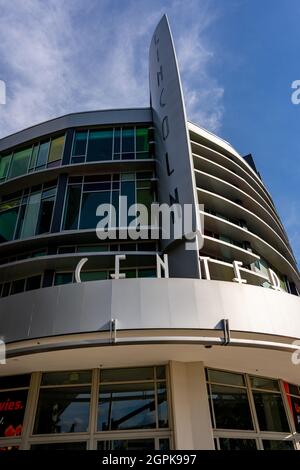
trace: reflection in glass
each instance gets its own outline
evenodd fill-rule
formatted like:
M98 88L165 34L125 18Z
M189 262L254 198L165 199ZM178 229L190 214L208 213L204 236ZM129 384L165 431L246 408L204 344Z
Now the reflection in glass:
M134 129L132 128L123 128L122 131L122 154L127 153L134 153Z
M154 367L138 367L136 368L131 368L109 369L103 369L100 371L101 377L100 382L120 382L124 381L128 382L131 381L154 380Z
M250 377L251 384L252 388L263 389L277 391L279 391L279 385L278 380L260 377Z
M56 190L56 188L54 188L43 192L39 215L39 220L36 232L38 234L46 233L50 231L51 222L52 220L52 216L54 205Z
M246 439L226 438L220 438L219 441L221 450L255 450L257 449L256 445L256 441L253 439Z
M72 156L85 156L86 152L87 136L87 131L83 131L81 132L76 132L74 142L72 153Z
M36 166L38 168L45 167L47 162L49 146L49 141L41 144L40 143L38 154Z
M26 174L28 169L31 153L32 147L25 149L14 153L10 169L9 177L12 178Z
M30 195L26 208L26 211L22 228L21 234L21 238L31 237L35 234L37 223L40 208L41 198L41 192L37 192Z
M4 242L9 241L13 239L19 211L19 201L12 201L9 203L5 203L0 206L0 243Z
M146 128L139 128L137 129L136 130L136 151L139 152L148 152L148 129Z
M10 391L0 392L0 405L1 413L0 418L0 437L16 437L22 435L23 422L27 399L28 391L26 390L17 390L15 391Z
M294 446L292 441L288 441L270 440L262 440L263 444L264 450L294 450Z
M259 425L261 431L268 431L287 432L289 431L289 427L283 403L282 399L280 394L271 393L267 393L255 391L253 394Z
M253 429L253 425L247 393L246 389L234 387L217 385L211 385L211 397L214 411L216 428L231 429Z
M98 441L97 446L97 450L105 450L132 451L136 451L155 450L155 439L121 439L123 440L102 441Z
M216 382L216 383L232 385L243 386L245 385L244 376L241 374L233 373L219 370L209 369L208 370L208 377L211 382Z
M0 181L6 179L8 172L10 162L11 158L11 155L6 155L8 156L4 156L0 157Z
M81 185L73 185L68 188L67 196L66 201L64 219L64 230L76 230L78 226L79 212L80 201L81 195Z
M54 285L62 285L72 283L73 279L73 274L71 273L56 273L55 276Z
M48 372L43 374L41 385L65 385L82 384L86 384L91 382L92 374L90 370L78 371L70 371Z
M96 229L96 227L101 218L98 216L96 214L97 209L100 204L110 204L110 191L103 191L101 192L94 192L84 193L82 199L82 204L80 222L80 229Z
M86 432L88 429L89 413L90 391L90 387L66 387L60 388L41 389L38 404L34 429L34 434L57 433Z
M112 148L113 130L100 130L98 131L91 131L89 135L88 144L87 157L87 161L97 161L112 160Z
M65 135L57 137L51 140L51 142L48 160L49 163L52 162L62 159L62 155L64 144Z
M84 442L60 442L62 443L57 442L53 442L51 443L39 444L35 444L31 445L30 450L34 450L59 451L71 451L82 450L86 450L86 443Z
M101 431L121 429L133 429L138 428L142 429L153 428L156 426L155 408L155 395L153 383L128 384L124 384L104 385L100 385L98 425L98 430Z
M162 428L168 427L168 410L167 395L166 384L164 383L158 383L157 386L157 391L158 421L158 425L161 429Z

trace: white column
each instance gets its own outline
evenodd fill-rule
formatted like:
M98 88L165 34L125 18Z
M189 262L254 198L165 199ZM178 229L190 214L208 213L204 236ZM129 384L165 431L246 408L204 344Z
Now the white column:
M197 450L210 449L214 449L214 445L207 393L205 377L204 367L202 362L186 363L170 361L170 379L174 430L175 450L184 450L193 449Z

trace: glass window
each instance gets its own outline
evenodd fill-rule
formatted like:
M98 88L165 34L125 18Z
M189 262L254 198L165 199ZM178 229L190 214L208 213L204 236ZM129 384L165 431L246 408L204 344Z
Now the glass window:
M94 281L101 280L106 280L107 278L107 271L98 271L84 272L85 271L81 272L81 278L82 282Z
M21 375L15 375L3 377L0 377L0 390L7 389L19 388L28 387L30 382L30 374L25 374Z
M127 153L134 153L135 149L134 148L134 129L132 128L123 128L122 131L122 154Z
M39 220L36 233L39 234L46 233L50 231L51 224L55 198L56 188L52 188L54 189L49 189L43 192L42 196L42 200L40 205Z
M45 167L48 159L49 141L45 142L40 144L38 154L36 166L38 168Z
M40 208L41 200L41 192L37 192L30 195L27 205L24 219L21 232L21 238L31 237L35 235Z
M132 368L110 369L103 369L100 371L101 377L101 382L106 382L106 383L110 382L135 381L139 381L154 380L154 367L140 367L138 368ZM164 370L166 368L163 366ZM158 377L161 378L163 377Z
M64 230L76 230L78 226L79 214L80 203L81 195L81 185L69 186L66 199L64 218Z
M211 392L210 399L211 397L215 418L215 427L225 429L253 429L253 425L247 393L247 389L235 387L216 385L211 385Z
M18 451L20 446L16 445L11 445L9 446L0 446L0 452L14 451Z
M232 373L219 370L208 369L208 377L210 382L212 382L231 385L243 386L245 385L244 376L241 374Z
M29 170L31 170L35 168L37 160L38 152L39 148L39 144L35 144L33 149L31 157L29 166Z
M26 174L29 165L29 161L31 156L32 147L13 153L12 162L10 168L9 177L12 178L22 175Z
M114 157L115 159L119 159L120 158L121 146L121 130L122 129L118 128L114 130Z
M270 390L279 391L279 385L278 380L260 377L250 377L251 384L252 388Z
M157 386L157 396L158 418L158 427L160 428L164 428L168 427L168 412L167 393L166 384L164 383L158 383Z
M0 241L1 243L9 241L13 239L17 221L19 210L19 200L14 200L0 205Z
M95 161L112 160L112 150L113 130L99 130L90 132L88 142L87 161Z
M144 429L156 427L155 404L155 398L154 383L125 383L123 384L100 385L99 404L98 427L99 431L131 429Z
M86 246L78 246L77 251L78 252L101 252L108 251L108 245L100 245L92 246L88 245Z
M25 288L25 279L20 279L12 282L11 287L10 295L12 295L23 292Z
M6 179L8 173L11 157L11 155L6 155L8 156L4 156L0 157L0 181Z
M155 440L150 438L146 439L128 439L105 441L98 441L97 446L97 450L101 450L108 451L106 450L125 451L136 451L155 450Z
M294 424L297 432L300 433L300 391L299 386L291 384L284 382L284 387L287 394L287 398L288 404L289 407L294 420Z
M138 277L141 278L155 278L157 277L157 273L155 268L147 268L143 269L138 269Z
M98 192L84 193L82 200L82 205L80 221L80 229L95 229L99 221L101 220L99 216L96 215L96 211L99 205L106 203L110 203L110 191L101 191L103 192Z
M71 273L55 273L55 276L54 285L60 285L72 283L73 279L73 274Z
M219 438L220 450L255 450L257 449L256 442L254 439L248 439L226 438Z
M51 140L50 150L49 152L48 163L50 163L61 159L63 151L64 145L65 136L64 135L58 137Z
M253 391L253 395L255 404L256 411L259 423L260 431L266 431L289 432L289 427L282 398L280 394L256 391Z
M300 397L290 396L288 396L288 400L290 408L292 412L293 417L295 426L297 432L300 433Z
M170 450L170 442L169 438L161 438L163 439L159 439L159 450L162 451Z
M264 450L294 450L294 446L292 441L288 441L270 440L262 440L263 444Z
M150 188L148 189L138 189L137 192L137 203L145 205L148 211L149 216L150 218L151 210L151 205L153 202L153 197Z
M51 442L53 443L35 444L31 445L30 450L55 451L69 451L86 450L86 443L84 442Z
M26 291L30 291L32 290L39 289L41 285L41 275L38 275L34 276L27 278L26 285Z
M92 374L90 370L86 370L82 371L63 371L43 373L42 380L41 384L45 386L50 385L67 385L82 384L86 384L90 383L92 378Z
M76 132L75 135L73 147L72 152L72 156L85 156L86 154L86 150L87 138L88 132L86 131L79 131L81 132Z
M26 390L17 390L11 391L0 392L0 437L16 437L22 435L23 422L27 399L28 391Z
M71 387L52 388L42 388L40 392L36 415L34 430L34 434L64 433L87 432L89 419L90 395L90 387Z
M136 151L139 152L148 152L149 148L148 141L148 129L146 128L137 128L136 131Z

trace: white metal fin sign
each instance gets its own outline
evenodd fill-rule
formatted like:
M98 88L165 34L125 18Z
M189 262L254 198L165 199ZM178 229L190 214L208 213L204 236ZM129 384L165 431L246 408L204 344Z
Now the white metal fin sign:
M185 107L177 61L171 33L167 17L164 15L156 28L151 42L149 54L149 74L150 98L155 130L155 149L159 182L158 188L159 202L169 204L177 203L183 208L185 203L192 206L192 232L200 234L200 222L190 143L189 140ZM186 265L186 277L199 277L198 250L188 253L184 239L175 245L172 237L168 240L163 240L163 248L170 250L172 246L176 252L177 261L181 266ZM172 256L169 262L172 266Z

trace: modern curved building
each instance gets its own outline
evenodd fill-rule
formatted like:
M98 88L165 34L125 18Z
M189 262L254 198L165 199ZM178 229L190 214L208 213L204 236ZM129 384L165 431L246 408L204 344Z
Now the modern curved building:
M167 20L164 16L156 30L150 46L150 77L151 107L143 109L122 109L71 114L32 127L0 140L0 335L6 347L6 364L0 365L0 446L1 450L20 449L131 449L300 449L300 383L299 346L295 341L300 341L300 280L295 259L284 228L251 156L242 157L230 144L200 127L187 121L175 54ZM116 237L100 240L96 233L99 216L97 206L110 203L118 210L121 196L126 196L129 204L138 203L150 208L152 203L190 205L194 240L184 233L181 238L161 236L150 238L150 224L136 240L121 230L121 220L115 220ZM125 226L132 221L129 213Z

